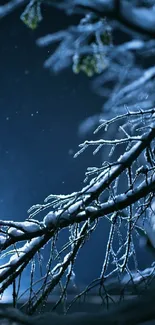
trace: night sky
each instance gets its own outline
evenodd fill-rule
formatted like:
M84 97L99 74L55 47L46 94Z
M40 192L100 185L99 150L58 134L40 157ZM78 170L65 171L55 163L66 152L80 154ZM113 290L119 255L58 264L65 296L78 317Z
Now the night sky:
M1 181L0 201L2 210L1 215L6 218L12 218L21 219L25 218L25 212L33 203L42 201L49 193L66 193L80 189L84 176L84 172L87 165L86 156L73 159L73 155L78 149L78 145L81 140L78 136L78 128L81 121L86 117L100 110L101 104L101 99L93 94L90 90L90 84L86 77L82 76L75 76L70 69L56 76L43 68L43 63L49 54L49 50L37 47L35 42L38 37L65 27L68 21L73 21L73 19L67 19L59 11L53 10L44 13L44 19L37 31L31 31L19 20L21 10L14 13L1 21L0 38L0 56L1 60L0 71L1 78L0 83L0 127Z
M35 43L38 38L52 32L65 28L69 25L78 22L79 17L66 17L63 13L52 8L44 9L44 20L36 31L29 30L20 20L21 9L17 11L0 21L0 167L0 219L23 220L28 216L27 211L33 204L40 203L50 194L65 194L80 190L83 185L84 173L87 166L100 165L100 156L93 157L91 150L73 160L73 155L78 149L78 144L84 140L78 136L78 128L83 119L101 111L102 99L91 91L90 80L82 75L74 75L70 68L58 75L53 75L43 68L43 63L50 53L52 48L39 48ZM106 233L97 232L81 254L81 261L78 267L78 281L85 282L100 274L94 266L102 256L107 237L106 231L107 227L104 227ZM96 239L97 249L94 245Z

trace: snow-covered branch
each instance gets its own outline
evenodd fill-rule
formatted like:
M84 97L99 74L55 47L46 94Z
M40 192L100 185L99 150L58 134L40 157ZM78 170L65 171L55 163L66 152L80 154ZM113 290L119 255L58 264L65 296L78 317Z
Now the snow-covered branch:
M134 250L131 237L137 222L141 216L151 203L155 187L153 148L155 133L155 127L153 122L154 116L154 109L146 111L131 112L103 123L100 125L106 128L111 124L115 124L120 119L127 119L130 126L129 120L136 119L142 119L146 129L146 133L142 133L139 129L135 131L135 135L129 138L129 144L127 140L126 152L119 157L117 161L103 164L100 168L89 169L86 174L89 177L96 174L87 185L78 192L71 193L70 195L50 195L45 200L45 204L36 204L30 210L30 216L25 222L0 221L1 233L0 240L1 252L7 250L0 258L5 258L12 255L7 262L0 267L0 280L1 284L0 293L2 294L8 286L14 283L22 273L25 268L35 257L40 250L51 241L56 245L57 235L63 228L70 227L71 231L71 236L68 243L61 253L58 253L56 259L63 253L67 252L63 260L55 265L49 257L49 268L42 279L40 288L32 299L29 309L31 313L40 305L54 288L58 285L68 268L73 267L75 257L83 244L90 234L95 229L100 218L108 218L110 224L114 233L120 232L119 227L119 221L129 223L130 227L130 231L127 235L127 240L113 256L115 256L113 262L118 269L125 268L129 258L132 257ZM119 194L118 181L125 171L128 179L126 190L123 194ZM98 140L90 143L89 141L85 142L82 148L86 149L90 144L99 145L107 145L116 146L116 142L105 141ZM107 262L104 261L104 274L108 271L108 262L112 247L113 235L107 247ZM41 222L34 219L37 214L46 209L50 209ZM141 155L146 159L146 167L140 166L136 171L134 167L135 163L139 164ZM117 257L122 249L126 247L126 254L120 258ZM106 198L106 202L100 202L100 195ZM119 130L126 135L125 125ZM122 145L121 139L117 141L117 146ZM71 278L72 270L69 274L68 284ZM23 246L19 245L22 241L26 241ZM134 207L133 213L130 212L131 206ZM123 258L123 265L119 262ZM13 250L9 249L13 244ZM69 253L65 250L71 249ZM36 284L32 282L32 287ZM147 122L151 120L152 124ZM137 201L139 204L136 208Z
M121 290L124 285L130 289L135 283L141 285L144 278L148 280L155 275L153 264L149 272L139 272L134 241L134 236L141 236L155 248L154 233L155 229L154 214L155 166L155 70L154 62L155 48L155 5L153 1L101 0L69 0L63 1L49 0L45 1L31 0L12 0L0 6L0 19L21 5L26 5L21 19L30 29L35 29L42 19L42 4L52 5L70 14L77 13L84 15L77 25L71 26L66 30L61 30L53 34L49 34L37 40L37 46L49 46L56 42L58 44L53 54L49 56L43 65L56 73L71 66L74 73L84 73L90 77L97 75L93 83L94 90L103 97L103 110L86 121L81 127L83 134L90 128L96 127L95 133L95 140L87 139L79 145L79 151L74 155L75 159L88 148L94 148L93 155L103 151L104 155L102 164L98 167L88 167L85 176L84 184L81 190L65 195L50 194L42 204L35 204L28 211L29 217L23 222L0 220L0 251L1 255L0 278L0 294L3 295L6 289L12 285L13 306L16 307L21 298L25 295L26 299L24 306L28 313L34 313L40 306L44 306L49 296L56 288L60 287L60 296L54 307L55 308L63 301L64 311L67 312L67 295L69 284L75 285L76 279L75 264L79 251L98 226L102 226L102 222L108 222L109 230L107 243L103 258L99 277L73 299L71 304L94 288L98 287L98 293L102 301L110 299L108 291L110 284L108 280L117 273ZM30 287L23 293L19 290L22 277L26 267L30 267ZM58 244L60 231L65 228L68 232L68 237L64 245L60 248ZM47 246L49 254L47 261L43 262L43 249ZM40 278L36 280L36 269L40 269ZM134 274L130 269L130 260L135 267ZM37 218L38 214L44 214L41 220ZM103 132L97 140L98 132ZM138 320L134 316L132 324ZM130 316L127 321L131 322ZM30 320L26 317L25 322Z

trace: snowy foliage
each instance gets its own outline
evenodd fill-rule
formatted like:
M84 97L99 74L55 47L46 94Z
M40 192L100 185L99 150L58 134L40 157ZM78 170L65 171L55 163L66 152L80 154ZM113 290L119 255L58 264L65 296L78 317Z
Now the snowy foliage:
M8 259L7 263L2 263L0 270L0 295L12 284L13 294L13 304L15 308L20 298L20 283L23 272L27 266L31 264L30 279L30 287L27 291L29 297L25 305L30 314L34 313L40 305L44 306L49 296L56 287L60 286L60 297L56 303L54 309L63 301L65 313L73 303L93 289L98 287L98 293L102 300L108 304L110 297L108 290L113 283L113 275L117 276L118 290L122 295L145 282L145 286L149 286L150 280L155 275L154 264L143 271L139 270L135 247L135 237L145 239L144 243L150 242L153 249L155 248L155 211L154 207L155 173L155 70L154 62L155 46L155 1L151 0L139 1L113 0L69 0L63 1L49 0L43 2L63 10L68 14L78 13L84 15L77 26L71 26L66 30L59 31L52 35L47 35L36 41L39 46L49 46L56 42L58 46L45 62L45 67L54 72L59 72L65 68L72 67L74 73L84 73L93 78L93 88L103 99L103 106L100 114L90 118L82 124L80 129L83 135L93 127L96 139L86 140L79 145L79 151L75 154L75 158L89 147L93 147L93 154L104 151L104 158L100 167L88 167L85 176L84 185L81 190L67 195L57 195L51 194L45 199L43 204L36 204L29 209L29 215L26 221L20 222L0 220L0 237L1 259ZM72 302L68 306L67 297L68 284L76 282L76 272L75 263L79 251L100 223L100 219L105 219L109 224L109 233L106 250L99 276L90 283L83 291L76 295ZM35 29L42 18L41 11L42 1L33 0L29 1L19 0L12 0L7 4L0 7L0 18L4 16L20 5L27 4L21 18L28 27ZM69 231L68 240L61 249L57 248L59 234L64 227ZM42 250L47 244L49 248L49 258L46 265L43 265ZM40 279L35 281L35 268L40 267ZM37 215L48 209L41 222L37 220ZM134 270L131 270L130 264L134 265ZM109 270L109 265L114 267Z

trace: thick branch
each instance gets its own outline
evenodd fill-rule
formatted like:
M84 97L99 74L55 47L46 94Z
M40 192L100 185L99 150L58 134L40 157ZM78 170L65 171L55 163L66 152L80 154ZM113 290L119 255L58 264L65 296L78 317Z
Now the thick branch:
M16 242L34 238L40 235L40 236L44 234L49 238L53 236L53 231L57 229L61 229L66 227L77 222L81 222L92 216L94 219L94 214L90 214L90 212L85 213L85 211L89 205L103 193L111 184L118 177L138 158L143 151L151 142L155 137L155 128L152 127L151 131L141 137L141 140L136 143L129 151L124 153L118 160L118 165L112 167L105 175L103 171L103 178L101 173L98 179L95 180L95 182L90 184L84 188L80 193L84 195L84 199L76 202L66 209L59 210L57 216L57 222L51 223L51 227L45 227L35 232L30 232L24 233L19 236L12 237L5 240L5 242L1 244L1 250L5 249ZM129 191L127 195L117 196L117 199L115 203L112 201L102 205L102 210L95 211L95 217L102 216L125 208L131 204L134 203L141 198L146 196L150 191L154 191L155 182L153 178L153 180L148 180L148 183L143 182L139 188L135 191ZM82 212L82 206L84 207Z
M115 200L109 200L108 202L101 204L101 207L93 210L89 209L89 207L87 208L77 216L76 220L83 221L87 219L88 218L94 219L106 215L113 213L113 212L122 210L133 204L142 198L146 197L150 192L155 191L155 179L153 180L149 179L149 180L142 182L142 184L135 190L131 190L126 194L121 194L117 196L115 196Z

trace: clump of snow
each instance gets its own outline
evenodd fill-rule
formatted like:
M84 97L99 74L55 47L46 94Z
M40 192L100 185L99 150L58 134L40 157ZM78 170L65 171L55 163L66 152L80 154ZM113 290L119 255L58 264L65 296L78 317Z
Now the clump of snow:
M8 234L15 237L21 236L22 233L23 235L23 231L17 229L13 227L12 227L8 230Z
M59 217L60 213L51 211L44 217L43 222L43 223L46 227L50 227L54 225L55 226L58 220L58 215Z
M20 257L24 255L24 251L23 253L21 252L17 252L19 253L16 253L12 256L11 257L9 261L9 265L12 265L18 262L19 258L22 258Z
M85 211L88 212L92 213L97 211L97 208L95 207L89 206L85 208Z
M0 246L4 244L6 240L6 237L4 236L0 235Z
M40 230L40 225L37 223L30 221L25 221L23 222L17 222L15 223L15 227L11 227L8 231L8 235L9 234L16 237L20 236L24 233L29 232L27 233L35 232L39 230Z
M9 268L2 268L4 269L0 269L0 277L3 276L8 269Z
M22 223L22 227L25 232L34 232L40 230L40 225L34 222L30 221L26 221Z
M68 209L69 214L74 213L77 209L78 211L78 208L84 203L82 202L84 201L80 200L71 205Z
M27 243L22 246L24 247L19 248L17 252L11 256L11 257L8 264L10 265L15 264L19 261L20 257L21 258L32 250L35 246L39 244L42 238L41 236L39 237L37 237L33 239L29 242L25 242Z

